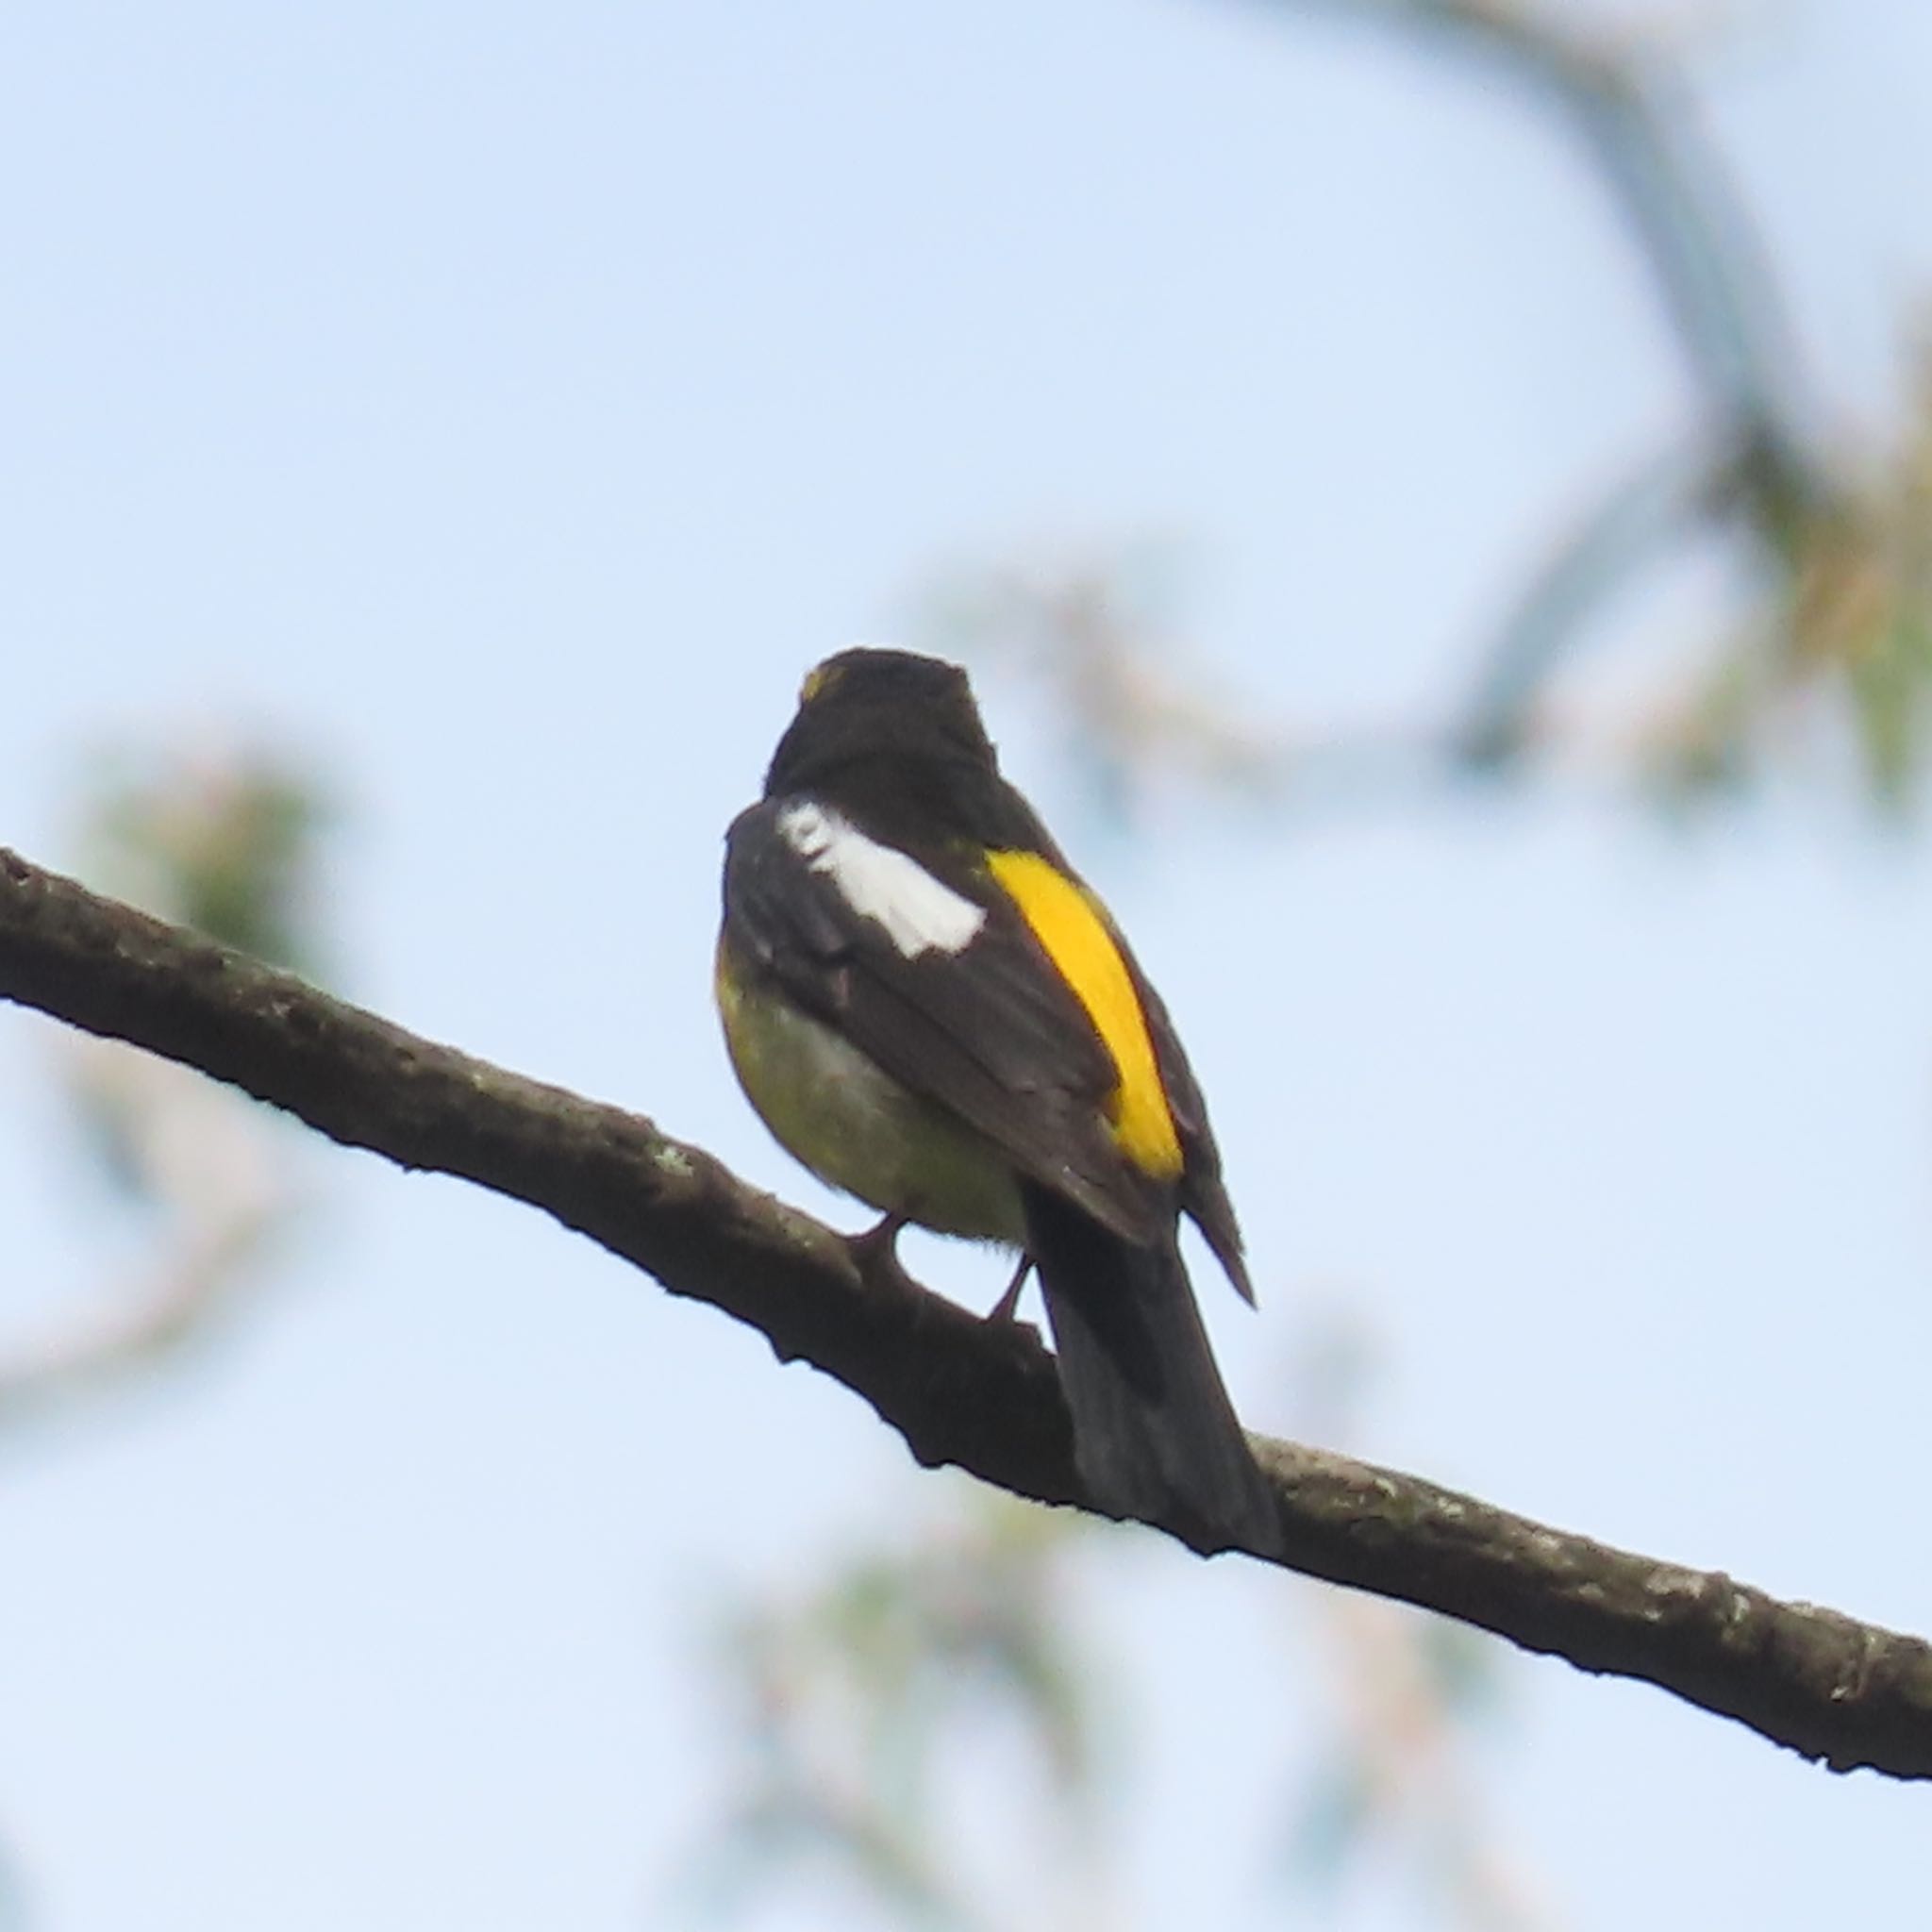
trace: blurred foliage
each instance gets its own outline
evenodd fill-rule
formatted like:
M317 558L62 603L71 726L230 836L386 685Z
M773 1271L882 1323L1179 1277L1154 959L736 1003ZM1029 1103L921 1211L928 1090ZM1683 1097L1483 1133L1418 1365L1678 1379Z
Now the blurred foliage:
M1324 0L1324 10L1409 32L1497 68L1578 138L1645 262L1692 385L1692 405L1666 445L1604 484L1584 515L1553 544L1487 637L1473 639L1463 692L1436 717L1403 716L1367 729L1264 719L1179 630L1171 547L1139 545L956 569L927 591L914 629L937 650L1020 662L1045 685L1098 800L1117 818L1159 779L1205 782L1272 810L1416 803L1443 783L1583 774L1682 806L1735 791L1777 769L1855 770L1865 795L1893 814L1915 803L1932 733L1932 329L1920 332L1891 431L1826 438L1815 425L1821 384L1798 354L1782 285L1744 197L1699 127L1679 46L1660 25L1645 31L1507 0ZM1730 609L1681 639L1633 701L1578 695L1575 663L1588 641L1601 657L1653 641L1609 620L1687 557L1714 548L1735 566Z
M0 1422L40 1413L58 1400L149 1368L207 1335L252 1278L253 1265L293 1211L290 1146L267 1108L183 1067L116 1042L77 1034L57 1041L59 1080L100 1173L143 1218L140 1247L114 1267L106 1291L62 1291L53 1320L0 1339ZM192 925L221 941L311 973L323 951L315 880L320 834L328 820L315 784L284 761L255 752L188 755L158 745L126 749L95 760L86 784L81 848L89 879L158 915Z
M320 838L330 820L318 784L286 760L258 750L186 753L172 745L121 746L95 758L85 779L81 848L86 874L103 888L162 918L189 925L224 944L314 977L321 955L316 883ZM171 1191L160 1177L169 1164L153 1124L147 1076L104 1071L121 1059L120 1050L103 1049L76 1057L70 1084L95 1152L121 1192L148 1201Z
M1296 1631L1304 1670L1311 1636L1333 1666L1321 1678L1330 1708L1322 1742L1285 1809L1284 1868L1291 1882L1332 1900L1351 1878L1399 1873L1407 1878L1428 1921L1471 1932L1552 1932L1558 1923L1525 1859L1488 1811L1474 1754L1478 1720L1498 1716L1503 1703L1498 1647L1470 1628L1375 1599L1320 1591L1307 1596L1315 1629L1303 1623Z
M1740 782L1768 757L1790 744L1790 727L1820 694L1833 701L1849 723L1868 786L1883 807L1903 808L1914 796L1932 726L1932 340L1922 340L1895 447L1858 452L1857 470L1828 494L1812 501L1779 534L1756 608L1748 612L1737 637L1663 735L1661 772L1667 783L1686 786Z
M145 908L271 963L311 975L318 970L320 946L315 904L315 864L319 837L331 817L313 775L265 751L245 749L186 755L171 747L121 748L100 758L86 789L91 801L83 836L92 876Z
M1178 636L1174 615L1182 602L1182 554L1175 544L1148 541L1119 545L1101 558L1063 557L964 567L938 577L922 594L912 625L924 647L948 658L1005 658L1054 690L1052 714L1065 734L1067 757L1107 818L1124 824L1150 782L1169 775L1192 786L1208 785L1272 807L1295 772L1295 756L1266 724L1256 720Z
M1079 1520L988 1491L955 1488L958 1509L914 1532L918 1541L841 1557L796 1600L743 1604L722 1616L716 1678L741 1774L700 1867L708 1913L723 1919L746 1913L761 1890L812 1870L832 1878L885 1924L956 1929L1003 1923L982 1875L963 1855L947 1773L970 1741L1002 1747L1012 1768L1000 1781L1012 1811L1000 1826L1008 1870L1020 1868L1020 1847L1045 1841L1041 1869L1076 1874L1094 1843L1098 1778L1096 1685L1088 1642L1066 1599L1068 1552L1091 1539ZM1058 1907L1037 1919L1041 1926L1064 1923Z
M1774 499L1679 452L1621 481L1539 569L1487 649L1463 699L1441 717L1344 730L1269 720L1174 623L1171 575L1172 546L1126 542L1112 550L961 567L938 578L922 596L913 626L925 645L947 655L1011 662L1043 685L1092 798L1111 820L1129 820L1141 797L1164 783L1210 788L1269 815L1420 804L1444 784L1563 777L1605 778L1675 808L1710 800L1778 771L1843 772L1847 747L1860 787L1882 811L1902 815L1915 804L1932 739L1932 352L1895 453L1867 452L1864 479ZM1690 635L1632 701L1580 698L1572 688L1573 661L1603 612L1713 537L1742 554L1739 608L1709 636Z

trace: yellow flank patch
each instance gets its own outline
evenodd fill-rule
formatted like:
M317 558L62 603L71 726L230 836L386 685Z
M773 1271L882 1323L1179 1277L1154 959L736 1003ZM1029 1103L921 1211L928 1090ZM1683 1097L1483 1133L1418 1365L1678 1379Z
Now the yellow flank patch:
M1090 893L1036 853L1013 850L989 853L987 866L1080 1001L1115 1062L1120 1077L1108 1109L1115 1141L1124 1156L1145 1173L1169 1179L1180 1174L1184 1160L1147 1022L1135 985L1105 916Z

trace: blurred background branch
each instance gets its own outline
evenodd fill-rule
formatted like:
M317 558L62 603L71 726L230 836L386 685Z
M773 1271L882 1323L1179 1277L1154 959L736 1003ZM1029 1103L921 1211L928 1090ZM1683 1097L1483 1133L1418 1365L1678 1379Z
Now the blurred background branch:
M1850 725L1870 793L1888 808L1905 805L1924 755L1932 672L1926 479L1932 382L1914 381L1895 443L1828 443L1777 277L1745 198L1703 131L1678 30L1615 28L1503 0L1269 0L1283 15L1317 8L1491 62L1572 133L1633 240L1693 385L1694 417L1674 441L1610 480L1539 564L1475 657L1463 694L1434 718L1396 718L1371 729L1257 724L1252 708L1215 683L1174 625L1172 585L1150 581L1144 545L957 569L924 593L916 628L939 648L1022 656L1047 682L1100 797L1115 810L1157 774L1205 776L1224 790L1291 810L1412 803L1444 781L1538 771L1654 787L1680 801L1753 776L1767 730L1802 721L1820 696ZM1735 555L1741 581L1735 612L1714 635L1688 641L1633 709L1563 700L1562 678L1598 619L1713 536Z

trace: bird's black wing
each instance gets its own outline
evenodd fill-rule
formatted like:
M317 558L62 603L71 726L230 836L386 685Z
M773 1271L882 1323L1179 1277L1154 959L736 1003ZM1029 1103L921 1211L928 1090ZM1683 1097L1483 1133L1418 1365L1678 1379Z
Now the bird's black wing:
M1237 1291L1251 1304L1255 1301L1237 1217L1223 1177L1221 1159L1204 1098L1168 1009L1141 967L1128 942L1103 909L1109 930L1137 991L1155 1051L1156 1062L1183 1154L1184 1165L1177 1204L1195 1221ZM1001 784L987 829L990 842L1002 842L1041 853L1071 879L1079 877L1028 801L1012 786Z
M1119 1072L1087 1014L1005 894L963 867L942 883L985 916L957 951L939 944L912 947L883 920L858 909L832 872L815 867L780 827L787 800L766 800L739 816L727 837L724 900L726 945L800 1008L835 1029L903 1087L961 1119L1005 1154L1018 1174L1087 1211L1125 1240L1145 1242L1171 1239L1174 1195L1137 1172L1114 1145L1105 1111Z
M1243 1243L1234 1208L1224 1180L1219 1151L1208 1118L1206 1103L1167 1008L1123 941L1122 951L1134 979L1154 1044L1157 1062L1186 1162L1180 1184L1180 1205L1196 1223L1237 1291L1252 1305L1256 1299L1244 1257Z

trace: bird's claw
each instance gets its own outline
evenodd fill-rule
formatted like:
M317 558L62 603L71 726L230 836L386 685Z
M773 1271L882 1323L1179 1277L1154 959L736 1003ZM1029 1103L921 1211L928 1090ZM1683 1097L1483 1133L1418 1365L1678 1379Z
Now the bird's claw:
M898 1260L895 1246L897 1235L907 1224L905 1217L888 1214L871 1230L847 1238L846 1247L862 1280L872 1289L905 1293L916 1292L916 1287Z

